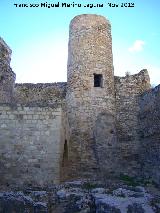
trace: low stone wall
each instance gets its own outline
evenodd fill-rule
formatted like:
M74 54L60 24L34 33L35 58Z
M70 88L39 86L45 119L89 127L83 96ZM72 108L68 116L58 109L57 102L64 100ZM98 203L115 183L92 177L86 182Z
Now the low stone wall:
M37 107L39 106L32 107L28 107L20 105L11 105L1 104L0 107L0 176L0 180L1 186L17 186L30 185L42 186L51 184L59 182L60 178L60 167L63 144L61 143L62 133L61 123L62 121L62 111L60 107L58 108L53 106L47 107Z
M67 83L63 83L65 82L61 83L44 83L32 84L28 83L20 84L15 84L14 93L14 100L16 103L34 105L38 105L36 104L43 106L43 105L58 104L60 103L61 104L66 94L66 89Z
M160 184L160 85L153 89L143 94L140 100L140 106L139 123L140 129L141 153L142 171L144 172L141 174L150 179L150 178L157 183Z

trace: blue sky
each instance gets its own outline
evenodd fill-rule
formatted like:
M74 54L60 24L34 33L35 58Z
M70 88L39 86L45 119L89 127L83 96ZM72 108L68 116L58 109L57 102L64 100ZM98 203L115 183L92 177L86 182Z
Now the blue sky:
M67 1L60 0L59 3L81 3L82 5L91 4L103 4L104 8L99 8L95 7L91 8L83 7L58 8L36 7L17 7L13 4L40 4L42 3L53 4L59 1L51 0L46 1L40 0L0 0L0 35L12 49L12 57L11 66L16 75L16 82L30 82L34 83L43 82L55 82L66 81L67 72L66 68L67 64L67 52L69 24L72 18L77 15L86 13L103 15L110 20L112 27L113 57L114 69L115 75L123 76L127 70L132 74L139 72L142 68L147 68L149 72L152 84L155 85L160 84L160 0L127 0L123 1L117 0L92 0L94 1L88 0ZM124 7L120 7L121 3L134 3L134 8ZM118 7L109 7L108 3L118 4Z

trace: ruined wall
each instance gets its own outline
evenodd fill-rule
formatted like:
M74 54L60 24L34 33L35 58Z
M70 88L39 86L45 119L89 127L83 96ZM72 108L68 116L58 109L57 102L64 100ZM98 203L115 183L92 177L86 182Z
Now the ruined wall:
M10 66L10 62L11 50L0 37L0 178L0 184L6 186L40 185L41 186L48 185L68 179L85 177L90 178L107 177L123 173L133 176L141 175L142 176L152 178L155 182L160 183L159 164L160 166L160 107L159 103L160 99L160 86L150 91L149 76L147 70L143 70L135 75L128 75L125 77L114 77L113 67L111 27L108 20L101 16L93 15L81 15L76 17L71 21L69 37L67 83L33 84L15 84L15 75Z
M159 184L160 184L160 85L153 89L147 92L146 92L142 95L139 103L140 103L139 124L140 132L141 154L141 159L142 175L146 178L151 179L155 182Z
M63 138L64 136L62 125L63 122L62 107L65 103L64 102L66 87L66 83L56 83L54 84L16 84L14 88L12 98L9 104L0 103L0 157L1 155L0 164L0 168L1 184L4 186L15 186L38 185L42 186L60 182L60 170L62 162L64 145L65 141Z
M60 182L60 169L62 162L63 152L64 146L62 122L63 118L62 108L65 103L66 83L36 84L15 84L15 76L10 67L10 61L11 51L2 39L0 39L0 178L0 182L1 186L23 186L29 185L42 186Z
M138 119L140 107L139 104L139 96L146 91L150 89L150 83L149 76L147 70L141 70L138 74L132 75L128 75L125 77L115 77L115 81L116 103L116 113L117 117L116 124L117 132L119 141L118 144L117 155L119 159L117 166L117 170L123 173L126 173L132 176L137 175L140 171L141 167L139 157L140 148L139 131L139 124Z
M0 102L4 103L8 103L12 101L13 93L13 91L15 80L16 75L15 74L10 67L11 54L11 50L10 49L1 37L0 38Z
M110 154L116 142L115 123L115 101L114 82L113 71L111 27L109 21L104 18L104 17L96 15L81 15L75 17L70 24L68 53L67 91L66 99L67 109L67 113L69 128L69 167L69 178L74 177L93 177L102 172L113 170L113 166L111 167L111 161L113 165L114 159L113 155ZM95 76L100 81L97 86Z
M25 107L21 105L11 105L1 104L0 107L0 176L0 180L1 186L14 186L14 187L23 185L27 186L42 186L59 182L60 176L60 172L61 156L63 152L62 135L62 112L61 108L54 108L54 106L42 107L35 106L33 107Z

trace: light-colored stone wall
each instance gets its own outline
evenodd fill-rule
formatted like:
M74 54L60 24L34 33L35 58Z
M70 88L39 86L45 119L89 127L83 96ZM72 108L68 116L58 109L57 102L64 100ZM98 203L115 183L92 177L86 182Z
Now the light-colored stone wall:
M59 182L60 178L60 167L63 150L63 140L62 142L63 129L61 128L62 124L62 112L61 108L43 107L27 107L20 105L9 105L1 104L0 107L0 177L0 181L1 185L16 186L31 186L43 186Z

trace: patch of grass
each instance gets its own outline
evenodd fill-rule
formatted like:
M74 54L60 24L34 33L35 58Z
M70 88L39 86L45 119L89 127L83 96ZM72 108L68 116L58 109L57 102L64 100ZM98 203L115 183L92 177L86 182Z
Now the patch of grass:
M141 185L147 186L148 185L152 185L157 188L160 186L153 180L151 179L144 179L140 181Z
M99 186L95 183L88 182L84 182L82 186L83 187L81 188L89 191L93 189L98 187Z
M120 174L120 180L121 180L127 184L129 186L133 186L134 187L139 185L139 183L135 178L124 174Z
M151 179L147 178L149 179L142 178L144 179L139 179L135 177L132 177L128 175L122 174L120 174L120 180L121 180L127 184L129 186L133 186L133 187L141 185L142 186L152 185L156 187L158 187L157 183L150 178Z

